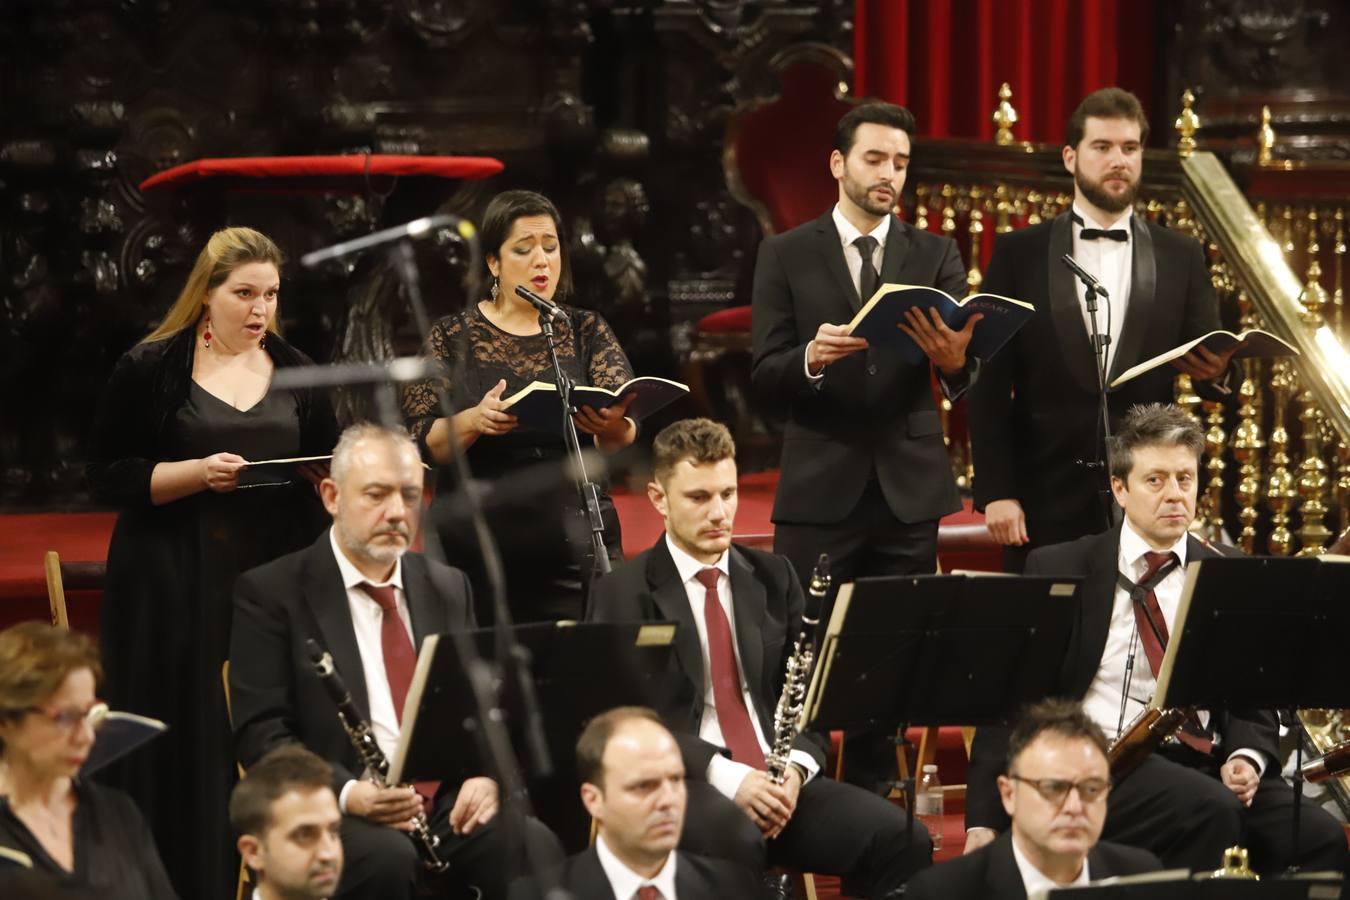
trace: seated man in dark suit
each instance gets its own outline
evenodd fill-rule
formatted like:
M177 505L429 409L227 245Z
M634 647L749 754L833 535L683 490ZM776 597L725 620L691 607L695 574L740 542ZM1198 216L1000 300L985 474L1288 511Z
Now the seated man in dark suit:
M474 627L469 585L464 573L407 551L416 535L422 503L423 471L416 447L404 431L367 424L348 428L335 447L330 476L319 485L322 498L335 523L312 546L242 574L236 583L230 665L236 755L247 768L277 745L299 742L333 765L333 788L339 799L346 864L335 898L410 899L424 870L410 833L414 816L431 800L430 827L440 840L440 857L451 864L451 879L478 886L487 897L503 897L514 860L507 858L495 781L473 776L458 784L427 785L428 799L409 786L381 787L363 777L365 769L305 651L305 640L313 638L326 648L386 758L393 759L419 644L426 635ZM512 820L511 830L523 834L542 858L562 858L556 839L536 820Z
M1049 699L1029 709L1012 734L1008 744L1006 774L997 779L1002 806L1012 821L1011 830L972 853L922 872L911 881L905 896L910 900L1024 900L1035 891L1160 869L1159 859L1145 850L1098 841L1105 820L1110 780L1106 737L1076 703Z
M1058 693L1082 701L1086 713L1109 735L1118 735L1144 708L1156 689L1156 677L1181 597L1186 563L1221 553L1188 533L1195 514L1199 459L1205 438L1196 422L1177 406L1152 404L1131 408L1112 439L1109 456L1113 492L1125 518L1114 530L1031 551L1026 574L1083 577L1082 608L1062 670ZM1342 870L1347 844L1338 823L1307 799L1302 808L1300 845L1291 847L1289 827L1294 801L1292 789L1280 778L1275 717L1264 711L1200 711L1141 765L1113 788L1103 833L1108 839L1153 851L1168 866L1211 871L1220 865L1223 849L1241 843L1249 849L1254 870L1277 873L1293 862L1312 870ZM990 840L1006 820L998 802L997 782L1006 754L1007 729L979 728L973 745L967 800L968 851ZM1136 645L1146 658L1127 665Z
M878 796L820 775L826 753L822 734L798 735L782 785L764 771L775 733L773 717L793 639L799 634L805 594L787 558L730 544L738 495L734 444L725 427L703 418L678 422L661 431L653 445L655 480L647 486L650 500L666 521L666 533L655 546L602 577L592 595L591 619L603 622L673 621L679 624L674 655L675 687L659 711L677 737L687 773L688 812L681 849L736 860L762 871L766 863L843 876L846 886L869 898L897 896L908 876L931 863L931 839L922 827L907 836L905 813Z
M675 851L683 828L686 804L685 771L678 745L654 711L640 707L619 707L595 717L586 726L577 743L577 762L582 801L598 827L594 844L534 883L523 881L513 885L512 898L540 897L542 887L557 885L586 900L713 900L754 897L759 888L749 871L730 862Z

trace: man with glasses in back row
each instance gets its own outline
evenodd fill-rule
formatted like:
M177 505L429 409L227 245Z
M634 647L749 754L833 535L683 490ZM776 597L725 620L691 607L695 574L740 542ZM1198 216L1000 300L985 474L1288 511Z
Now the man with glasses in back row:
M1011 735L1008 746L1006 774L998 777L998 788L1003 807L1012 820L1012 829L981 849L918 874L907 887L906 900L1024 900L1037 890L1085 884L1092 880L1161 869L1161 863L1151 852L1098 840L1105 822L1110 779L1106 737L1077 703L1050 699L1031 708Z

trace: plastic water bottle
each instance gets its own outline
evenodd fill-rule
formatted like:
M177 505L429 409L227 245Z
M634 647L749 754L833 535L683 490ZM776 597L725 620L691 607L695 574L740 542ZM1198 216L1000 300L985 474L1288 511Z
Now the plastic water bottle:
M931 835L934 852L941 850L943 845L941 819L944 813L944 795L935 764L925 764L922 769L922 776L916 792L915 803L915 814L918 819L928 830Z

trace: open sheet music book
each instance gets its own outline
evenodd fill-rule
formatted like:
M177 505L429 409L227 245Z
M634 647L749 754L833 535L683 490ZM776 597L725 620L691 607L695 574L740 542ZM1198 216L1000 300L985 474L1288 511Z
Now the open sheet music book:
M629 397L634 397L625 414L627 418L639 421L689 394L689 387L678 382L654 376L641 376L632 379L613 391L604 388L586 385L575 385L570 393L573 407L590 407L598 412ZM560 431L562 426L561 400L556 387L552 382L535 381L505 399L503 409L518 418L518 426L535 430Z
M81 776L87 777L138 748L166 731L169 727L160 720L125 712L109 711L103 718L96 732L94 744L80 771Z
M1203 347L1213 353L1225 352L1236 346L1232 359L1253 358L1272 358L1300 355L1298 350L1274 334L1258 329L1250 329L1237 334L1223 330L1213 331L1180 345L1128 369L1110 383L1111 388L1117 387L1139 376L1182 357L1197 347Z
M1030 303L994 294L977 293L959 300L934 287L893 284L886 284L881 286L846 326L846 334L867 339L872 346L894 346L910 364L918 365L925 361L925 355L916 343L897 326L905 321L907 310L916 308L931 322L927 310L934 307L948 328L959 331L973 314L982 313L985 317L976 324L967 350L969 354L983 360L989 360L1036 311Z

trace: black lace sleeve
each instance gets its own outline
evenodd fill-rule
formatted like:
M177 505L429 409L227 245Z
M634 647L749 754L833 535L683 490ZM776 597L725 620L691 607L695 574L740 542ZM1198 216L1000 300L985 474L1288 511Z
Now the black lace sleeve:
M583 346L587 350L586 369L590 385L614 391L633 378L633 371L630 363L611 328L600 314L586 310L581 312L580 325Z
M442 374L435 377L408 383L402 391L401 405L407 429L416 442L424 460L430 462L431 458L426 445L426 437L432 426L441 415L440 398L450 390L448 374ZM453 370L464 324L462 317L456 315L443 318L433 325L428 336L426 355L445 366L445 373Z

